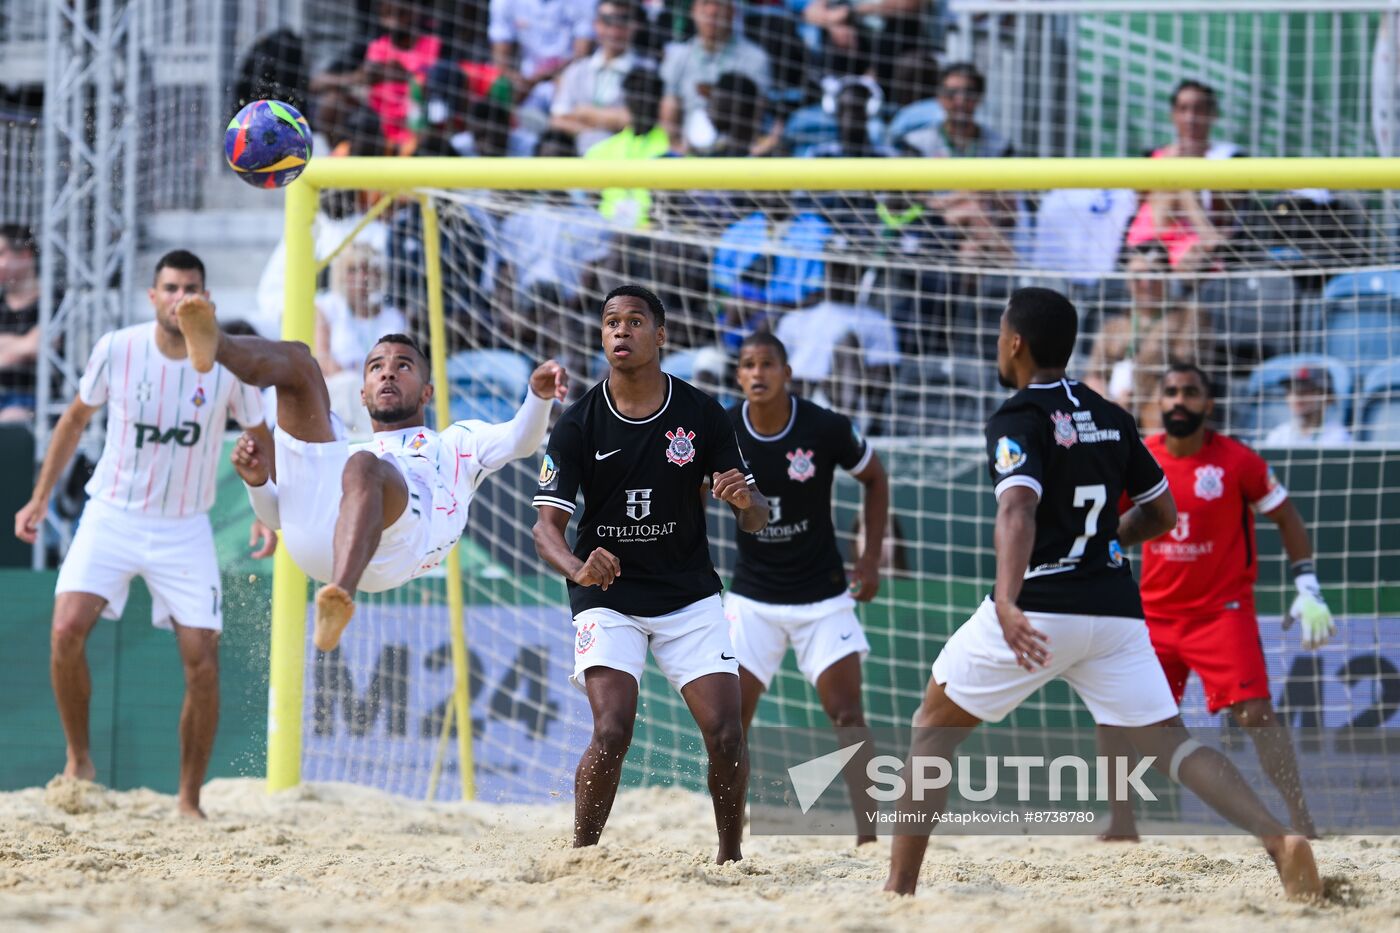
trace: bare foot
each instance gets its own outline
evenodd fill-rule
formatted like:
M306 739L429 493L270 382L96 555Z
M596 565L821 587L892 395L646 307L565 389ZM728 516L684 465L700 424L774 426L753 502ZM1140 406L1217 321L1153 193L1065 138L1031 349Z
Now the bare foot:
M1108 828L1097 836L1097 841L1109 843L1140 843L1140 838L1135 828L1121 829L1112 824Z
M872 834L866 835L858 835L856 839L856 846L858 847L869 844L875 843L877 839L876 835Z
M69 758L62 773L63 777L74 778L89 781L96 781L96 770L90 758L84 758L80 760Z
M336 648L352 616L355 608L353 598L340 587L334 584L328 584L319 589L315 598L315 617L313 641L317 649L327 652Z
M1311 847L1306 838L1300 835L1292 834L1283 836L1269 837L1262 840L1278 871L1287 897L1292 900L1321 900L1323 886L1319 876Z
M219 327L215 317L214 307L208 300L196 295L191 295L182 299L176 309L177 320L185 341L190 360L197 372L206 373L214 368L220 333Z
M178 812L181 817L186 819L201 820L206 820L207 817L203 810L196 804L191 804L181 800L178 805Z
M1320 838L1315 826L1309 814L1304 813L1294 815L1291 820L1292 827L1300 834L1311 840L1316 840Z
M734 862L741 861L743 857L741 850L736 846L732 852L728 852L722 849L718 852L716 859L716 864L724 864L728 862Z

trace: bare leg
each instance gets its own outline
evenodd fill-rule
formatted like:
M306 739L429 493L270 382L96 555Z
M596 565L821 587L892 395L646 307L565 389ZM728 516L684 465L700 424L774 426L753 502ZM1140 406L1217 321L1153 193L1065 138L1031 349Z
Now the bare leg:
M214 321L212 306L201 299L185 298L176 310L192 361L199 368L198 361L206 357L221 364L242 382L259 388L276 387L278 403L278 428L292 436L310 443L328 442L334 439L330 415L330 400L320 368L306 345L293 341L273 341L254 336L237 336L221 333Z
M176 641L184 668L186 688L179 725L180 743L179 811L183 816L204 819L205 815L200 807L200 793L211 755L217 729L220 702L218 649L220 632L183 626L176 623L175 628Z
M943 686L930 679L925 698L913 717L914 737L910 756L937 756L952 760L957 745L981 720L964 710L948 697ZM906 895L914 894L932 826L925 823L925 828L911 835L896 835L892 842L890 872L884 890ZM922 804L901 798L899 809L905 812L921 810L930 813L940 813L946 808L947 790L946 786L925 793ZM897 826L907 825L901 821Z
M95 780L96 771L90 755L89 710L91 691L90 673L85 656L85 643L107 602L105 598L90 593L66 592L56 596L51 636L51 681L66 741L66 762L63 772L64 776Z
M1119 727L1098 726L1096 730L1098 753L1108 759L1108 780L1110 788L1118 786L1118 759L1123 757L1130 765L1136 762L1136 752L1125 730ZM1110 819L1108 828L1098 836L1099 841L1114 842L1136 842L1140 840L1136 828L1133 805L1130 799L1110 801Z
M861 655L853 652L829 666L817 678L816 689L824 709L837 733L843 747L858 742L864 743L844 769L844 777L855 815L857 830L856 845L876 842L875 825L867 816L868 808L864 792L869 763L875 756L874 741L865 721L861 699Z
M1289 831L1271 815L1228 759L1213 749L1201 746L1183 755L1179 753L1180 746L1192 739L1178 716L1155 725L1124 730L1140 753L1154 756L1157 769L1170 773L1171 762L1177 757L1177 780L1195 793L1218 813L1236 825L1256 835L1277 866L1287 896L1296 899L1314 899L1320 897L1322 888L1311 849L1305 837Z
M342 498L334 536L333 580L317 592L314 643L322 651L332 650L337 644L354 611L353 596L365 570L379 545L383 531L399 519L409 504L409 492L403 476L393 464L364 450L349 457L342 475Z
M716 862L721 863L742 860L741 842L749 767L747 748L741 718L741 698L738 678L726 673L712 673L700 677L686 684L680 691L705 741L708 757L708 782L713 804L719 841Z
M756 713L756 708L765 689L761 681L741 664L739 671L741 698L741 707L742 723L746 733L751 726Z
M1259 760L1270 780L1282 796L1290 812L1290 821L1294 829L1311 838L1317 838L1317 833L1306 803L1294 751L1287 727L1277 718L1269 698L1260 698L1240 702L1231 708L1231 713L1254 743Z
M611 811L619 784L624 760L632 737L638 701L638 684L630 673L606 667L593 667L584 672L584 677L593 719L592 737L578 764L575 785L574 848L597 844Z

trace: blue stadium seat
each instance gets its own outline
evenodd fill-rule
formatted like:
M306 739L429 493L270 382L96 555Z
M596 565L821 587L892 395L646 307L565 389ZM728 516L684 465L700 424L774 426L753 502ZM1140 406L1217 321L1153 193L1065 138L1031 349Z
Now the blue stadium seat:
M1284 275L1261 275L1244 277L1225 277L1208 280L1201 285L1198 297L1201 307L1210 314L1211 325L1232 352L1254 358L1263 359L1282 353L1297 352L1300 348L1293 344L1296 290L1292 277Z
M1326 301L1353 299L1367 297L1386 297L1400 299L1400 271L1391 270L1344 273L1335 276L1325 285L1322 297Z
M1368 372L1363 382L1356 427L1359 440L1400 444L1400 361L1390 361L1374 368Z
M524 398L533 368L531 361L521 354L505 349L482 349L457 352L447 359L447 376L451 398L451 417L453 421L476 419L489 422L503 422L514 416Z
M1400 334L1395 332L1400 320L1400 303L1384 296L1373 296L1326 303L1324 310L1324 347L1326 354L1351 366L1357 378L1375 365L1400 356Z
M1287 420L1289 412L1285 398L1287 381L1299 368L1322 369L1328 373L1333 391L1333 404L1328 416L1348 425L1353 381L1351 367L1329 356L1314 354L1290 354L1274 357L1261 364L1250 374L1242 397L1236 405L1229 423L1230 430L1258 442L1274 426Z

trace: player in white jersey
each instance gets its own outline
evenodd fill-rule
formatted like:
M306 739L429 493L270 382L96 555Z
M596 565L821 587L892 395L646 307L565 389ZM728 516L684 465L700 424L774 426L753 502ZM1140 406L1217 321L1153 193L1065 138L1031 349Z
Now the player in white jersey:
M102 406L108 407L105 446L87 490L89 500L58 577L52 631L51 678L67 744L65 775L87 779L97 777L89 751L88 715L91 684L84 651L87 637L101 617L121 617L133 576L142 576L152 595L154 626L173 630L184 667L186 691L180 722L181 756L178 806L183 814L200 817L200 790L212 748L218 717L218 654L222 604L219 568L207 512L214 502L215 478L226 422L232 417L254 438L270 439L259 394L219 366L199 373L192 365L174 313L179 300L192 294L206 299L204 267L195 255L178 249L158 261L153 287L147 291L157 320L105 334L94 347L76 397L57 423L30 501L16 516L16 536L32 544L48 510L50 496L75 451L87 423ZM254 539L262 538L258 558L271 554L276 542L271 530L255 522Z
M304 573L325 584L316 592L314 644L323 652L335 648L354 611L353 593L390 590L437 567L464 532L471 497L487 476L510 462L533 454L542 443L553 401L567 394L566 372L551 360L534 369L524 403L512 421L501 424L462 420L439 433L425 427L425 408L434 395L427 356L410 337L395 333L380 338L365 360L362 398L376 433L370 442L350 446L331 414L329 396L319 367L305 344L221 333L209 302L192 297L177 309L196 369L222 365L253 386L277 388L277 427L273 446L248 433L235 446L234 461L260 519L283 531L283 544Z

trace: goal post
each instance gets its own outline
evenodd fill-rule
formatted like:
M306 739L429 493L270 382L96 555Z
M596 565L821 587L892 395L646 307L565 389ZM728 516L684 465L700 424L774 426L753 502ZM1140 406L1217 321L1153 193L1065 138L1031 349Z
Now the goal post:
M799 192L833 193L1045 192L1057 189L1177 190L1275 192L1315 188L1388 194L1400 185L1400 159L738 159L672 159L608 162L573 159L322 158L286 189L284 338L313 343L317 273L327 262L317 258L313 226L323 191L379 192L383 211L391 198L412 199L420 206L423 286L439 427L450 422L448 308L459 300L443 271L454 227L500 195L508 211L530 208L533 193L641 189L693 199L696 193L750 192L759 204L790 204ZM867 680L867 697L877 720L904 721L917 696L938 641L969 612L986 577L991 545L979 526L987 517L979 424L951 417L912 424L906 436L871 438L890 465L897 520L903 521L911 568L862 614L885 669ZM460 549L479 533L490 539L480 561L505 553L531 580L497 571L465 584L458 553L444 563L444 578L409 587L390 607L385 626L429 625L443 630L441 614L407 622L415 607L440 606L446 613L451 652L437 654L425 640L413 650L451 668L451 697L417 731L440 749L454 728L461 794L470 798L487 766L501 772L498 753L489 766L473 741L472 702L488 699L486 716L552 717L553 701L512 699L526 679L559 672L525 640L486 649L468 641L467 619L483 601L492 611L483 625L536 625L567 646L563 588L506 529L527 520L528 503L514 487L496 512L476 504ZM270 791L291 787L302 780L307 713L307 582L284 551L278 551L273 589L267 774ZM1396 476L1396 458L1373 445L1348 456L1346 483L1374 483L1362 517L1326 513L1321 492L1312 493L1304 513L1328 542L1343 542L1347 567L1369 575L1369 595L1341 590L1335 610L1360 616L1400 615L1394 591L1380 592ZM640 782L685 771L701 758L684 732L683 710L651 673L643 686L642 762L631 774ZM543 298L564 333L552 334L587 370L575 378L597 378L597 347L571 299ZM801 680L789 672L781 675L759 710L779 713L784 721L820 724L820 709ZM583 229L684 247L716 248L718 235L672 232L663 225L621 233L596 216ZM407 661L378 644L363 671L377 683ZM1035 708L1042 724L1076 714L1075 700L1052 692ZM858 256L855 264L921 274L925 260ZM918 403L932 391L927 386L892 384L887 376L860 376ZM838 528L846 543L855 514L848 488L838 486ZM372 731L383 700L378 692L358 706L359 726ZM1384 266L1375 252L1363 259L1341 256L1327 272ZM483 650L495 651L496 690L485 690L478 661ZM1330 471L1328 456L1300 455L1294 459L1309 476ZM1033 277L1040 271L1025 264L1013 269L975 269L978 276ZM943 351L949 368L964 364L986 371L990 360ZM558 742L546 750L556 772L569 749ZM509 343L516 356L538 359L537 344ZM442 759L436 754L425 792L436 794ZM732 541L711 540L726 562L733 562ZM1392 639L1377 624L1355 638ZM953 530L922 539L935 520ZM1277 612L1278 595L1261 602L1261 611ZM981 393L985 408L996 389L954 389ZM1382 229L1389 263L1394 229ZM950 260L945 271L966 276L969 270ZM693 272L709 261L681 256ZM906 630L911 625L927 625L938 634ZM1122 287L1123 272L1108 273ZM1233 269L1225 278L1253 274ZM626 272L646 285L646 274Z

